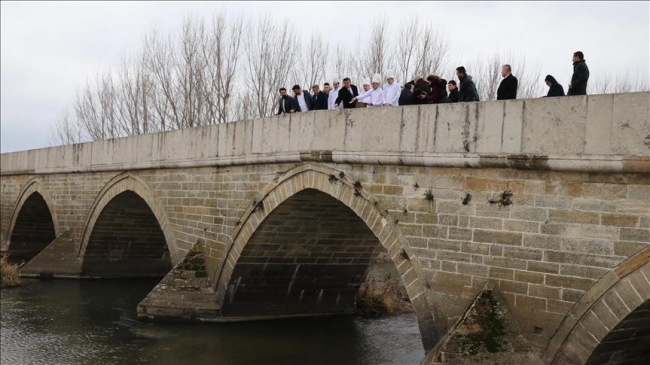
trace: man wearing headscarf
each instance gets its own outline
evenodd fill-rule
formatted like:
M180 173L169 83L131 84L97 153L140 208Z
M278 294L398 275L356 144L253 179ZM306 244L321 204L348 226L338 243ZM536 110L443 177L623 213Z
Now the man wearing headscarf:
M387 82L383 85L383 90L385 101L384 106L399 106L398 102L400 97L401 89L399 83L395 82L394 77L394 72L389 70L386 75Z

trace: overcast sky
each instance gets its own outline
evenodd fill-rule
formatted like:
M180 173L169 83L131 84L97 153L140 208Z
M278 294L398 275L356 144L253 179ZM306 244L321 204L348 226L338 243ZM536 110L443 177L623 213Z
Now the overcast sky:
M418 15L422 19L430 19L446 34L454 60L458 63L496 51L526 54L528 61L539 63L542 77L552 73L564 86L569 82L572 70L571 57L574 51L583 50L593 78L604 73L615 74L627 69L634 77L650 78L650 2L470 2L231 2L3 2L1 6L1 128L0 150L6 152L47 147L51 124L70 106L76 90L87 78L118 64L121 56L128 52L137 52L145 32L155 25L165 32L178 29L185 15L211 15L213 11L224 8L234 15L244 13L249 17L265 14L290 21L305 39L314 31L320 31L331 44L341 42L352 48L359 35L369 34L374 17L384 15L397 22ZM516 64L512 72L517 75Z

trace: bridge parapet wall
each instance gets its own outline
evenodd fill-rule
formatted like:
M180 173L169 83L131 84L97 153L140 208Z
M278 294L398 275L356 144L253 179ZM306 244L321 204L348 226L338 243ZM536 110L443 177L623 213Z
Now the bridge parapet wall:
M1 154L1 175L102 171L153 168L215 166L317 160L345 163L372 163L432 166L475 167L506 167L579 171L650 172L650 92L557 98L346 110L300 113L94 142Z

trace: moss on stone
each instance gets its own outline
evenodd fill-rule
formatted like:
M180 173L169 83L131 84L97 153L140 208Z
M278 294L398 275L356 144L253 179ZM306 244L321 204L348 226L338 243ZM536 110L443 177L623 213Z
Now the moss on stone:
M501 338L507 334L506 329L498 309L498 304L492 295L492 291L482 291L477 299L472 311L466 314L465 322L458 328L459 338L459 344L462 351L474 355L484 350L491 353L498 352L503 349Z

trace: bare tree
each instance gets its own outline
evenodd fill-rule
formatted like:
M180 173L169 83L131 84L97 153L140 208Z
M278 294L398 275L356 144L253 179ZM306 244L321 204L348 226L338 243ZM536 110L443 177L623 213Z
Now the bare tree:
M79 124L72 118L67 110L61 114L55 122L54 127L50 129L49 143L52 145L65 145L84 142L89 139L85 136L84 136Z
M201 50L205 65L205 80L203 92L207 105L207 113L208 123L224 123L229 121L232 110L231 101L234 100L236 74L240 57L244 23L241 16L235 19L232 23L228 24L226 13L214 13L212 20L211 32L201 39Z
M352 60L350 56L349 51L344 45L337 44L334 54L332 64L333 70L333 74L329 76L336 76L342 78L348 76L352 70ZM331 79L327 81L332 81Z
M313 85L324 79L328 60L329 44L325 41L323 39L322 35L318 33L313 33L305 50L302 51L299 56L299 67L294 69L298 70L299 75L293 77L303 86L301 87L309 89Z
M396 71L403 83L407 82L413 75L414 70L416 66L419 42L421 34L420 24L417 17L411 21L402 23L399 32L399 40L396 44L395 55L395 60L398 66Z
M416 60L415 71L425 78L428 74L440 75L446 65L446 60L448 57L448 45L445 36L435 29L431 23L428 23L420 32L420 36L416 48Z
M598 75L588 82L588 94L624 93L629 92L646 91L650 91L650 83L647 75L634 78L630 75L628 69L614 76L610 73L607 72L598 74Z
M369 42L364 45L358 37L357 44L357 49L362 50L362 56L355 60L355 75L370 75L377 73L384 75L388 68L392 60L392 55L390 51L391 47L388 28L388 21L386 17L375 19L372 32L369 38Z
M257 24L249 24L248 28L245 33L247 34L244 44L246 63L245 71L246 91L252 95L250 98L256 108L254 116L261 117L271 115L277 98L277 89L285 84L288 78L299 48L296 33L286 20L282 25L268 16L259 18Z
M303 44L294 29L287 21L280 23L268 16L246 21L243 17L230 17L220 11L207 21L200 17L185 17L180 31L164 34L154 27L144 35L141 52L125 56L116 68L89 78L84 86L78 89L72 104L72 113L63 115L54 123L51 139L55 143L67 143L85 140L98 140L272 115L279 87L298 83L305 88L323 81L332 81L332 76L365 78L375 73L385 74L388 69L394 69L402 82L407 81L413 73L442 75L450 62L446 36L437 30L432 23L421 23L416 16L401 24L396 39L391 39L387 17L377 18L366 43L357 40L357 51L352 54L342 42L331 48L321 34L313 33ZM501 78L499 72L503 63L510 63L519 81L519 98L538 97L541 86L538 70L530 67L525 58L495 53L487 58L478 59L468 65L468 74L473 75L483 100L494 99ZM608 80L598 91L629 91L648 88L647 78L634 82L626 75L616 78L616 87ZM599 85L595 82L590 85L590 90Z

